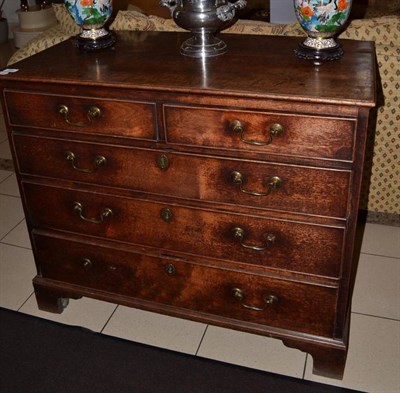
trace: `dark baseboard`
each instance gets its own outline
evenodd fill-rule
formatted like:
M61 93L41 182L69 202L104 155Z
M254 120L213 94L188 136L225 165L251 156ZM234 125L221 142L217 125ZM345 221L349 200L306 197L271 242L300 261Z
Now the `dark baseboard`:
M372 223L384 225L394 226L399 227L400 225L400 215L395 213L380 212L368 211L362 211L362 212L366 217L366 222L368 223Z

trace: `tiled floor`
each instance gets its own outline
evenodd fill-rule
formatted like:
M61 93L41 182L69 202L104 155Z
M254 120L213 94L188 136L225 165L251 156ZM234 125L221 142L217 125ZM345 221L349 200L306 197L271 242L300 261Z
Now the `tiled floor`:
M347 365L343 381L337 381L312 375L312 358L304 353L284 346L279 340L243 333L129 308L91 299L71 300L63 314L59 315L42 312L37 309L31 282L35 274L35 270L18 189L14 173L0 169L0 306L33 315L69 324L82 326L98 332L152 345L280 374L343 386L367 392L386 393L400 393L400 228L367 223L364 234L353 302L353 309ZM5 134L0 133L0 158L11 158Z

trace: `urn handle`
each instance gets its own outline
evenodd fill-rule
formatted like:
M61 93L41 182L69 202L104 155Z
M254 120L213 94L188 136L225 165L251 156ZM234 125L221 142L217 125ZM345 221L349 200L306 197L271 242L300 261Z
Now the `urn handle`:
M228 3L217 8L216 12L218 19L219 19L224 22L230 21L234 18L236 10L239 10L245 8L247 4L247 0L239 0L233 3L229 2Z
M172 15L175 9L179 4L180 0L160 0L159 3L160 6L163 7L169 8L171 15Z

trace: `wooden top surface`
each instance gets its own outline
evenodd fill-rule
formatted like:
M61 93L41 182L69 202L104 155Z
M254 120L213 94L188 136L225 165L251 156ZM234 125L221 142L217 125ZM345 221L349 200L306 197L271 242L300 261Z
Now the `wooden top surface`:
M228 53L214 58L199 59L182 56L179 51L180 45L186 38L190 37L190 33L142 32L118 32L116 48L87 53L76 48L71 39L13 65L19 72L0 77L0 82L7 80L50 82L66 84L113 86L120 88L150 89L164 91L216 94L223 94L231 96L296 100L297 101L373 106L375 101L375 64L374 43L368 42L341 40L345 54L342 59L326 63L320 67L315 67L311 61L299 59L295 56L293 50L302 39L285 37L221 34L220 37L228 44Z

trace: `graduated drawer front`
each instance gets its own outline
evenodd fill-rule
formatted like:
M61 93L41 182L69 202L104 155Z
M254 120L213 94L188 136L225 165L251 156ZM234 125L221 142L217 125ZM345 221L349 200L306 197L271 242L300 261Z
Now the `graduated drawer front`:
M245 274L171 259L163 259L125 251L50 237L35 235L34 239L36 259L39 265L40 273L43 277L140 299L205 313L302 332L330 337L333 332L334 317L336 300L336 289L263 277L256 275ZM234 289L241 289L243 296L241 300L234 296ZM264 302L264 296L268 296L272 303ZM244 306L256 307L261 310L251 310Z
M113 196L24 183L25 196L30 214L30 220L34 227L51 228L132 243L157 248L166 253L180 252L277 269L282 269L323 276L338 277L340 270L344 229L325 226L270 219L261 217L192 208L179 205L171 205L150 201L124 198Z
M116 147L90 143L14 135L14 141L19 163L20 171L25 174L32 174L118 187L171 196L217 202L294 212L308 213L336 217L345 217L347 204L350 172L306 167L263 163L259 162L198 156L130 148ZM163 156L167 167L162 170L157 164ZM96 165L98 157L104 157L106 164ZM280 185L273 186L278 177L281 181ZM72 161L67 159L71 154L75 157ZM240 174L242 182L235 181ZM80 170L86 170L94 173L85 173Z
M95 97L83 97L50 95L21 92L13 92L7 91L5 95L11 126L35 127L98 134L123 136L132 138L156 140L155 121L155 104L130 101L109 100ZM88 113L93 106L100 109L101 114L89 120ZM64 113L60 115L59 111L62 104L68 108L68 115L67 119L71 124L66 121Z
M353 155L355 120L306 116L260 112L248 112L235 110L215 109L206 109L195 107L185 107L164 105L164 113L168 144L172 144L192 146L196 145L233 150L239 149L280 155L352 161ZM282 126L283 130L282 134L274 136L271 129L275 123ZM236 132L232 130L232 123L235 119L243 124L243 133L239 132L241 128L235 127ZM269 142L271 143L259 146L247 142Z

